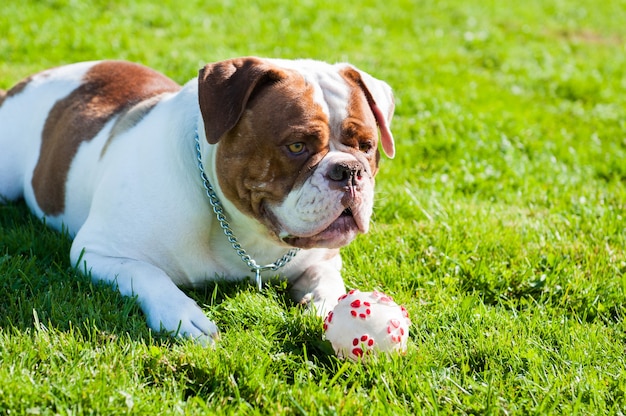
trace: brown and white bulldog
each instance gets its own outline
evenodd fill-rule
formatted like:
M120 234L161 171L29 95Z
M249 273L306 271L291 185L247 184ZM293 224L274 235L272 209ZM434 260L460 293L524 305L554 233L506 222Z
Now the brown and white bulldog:
M383 150L390 157L394 157L394 145L389 126L394 106L390 86L347 64L330 64L309 60L278 60L247 57L209 64L200 70L198 77L181 87L160 73L136 64L118 61L85 62L48 70L25 79L0 97L0 200L24 198L34 214L56 229L66 228L74 239L70 255L71 261L98 281L111 282L123 295L136 296L151 328L211 343L219 330L178 286L196 286L213 279L241 279L252 272L223 233L223 224L216 219L204 186L212 186L234 235L250 257L260 264L273 263L293 248L302 249L278 271L266 270L259 275L264 278L279 274L288 280L295 300L310 304L323 316L345 291L340 272L339 248L368 230L373 205L374 183L380 155L378 150L379 132Z

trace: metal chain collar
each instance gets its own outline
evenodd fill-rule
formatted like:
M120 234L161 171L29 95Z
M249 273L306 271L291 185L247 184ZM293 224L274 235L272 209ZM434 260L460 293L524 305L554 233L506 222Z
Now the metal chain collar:
M257 264L240 244L233 232L224 214L223 207L219 199L205 173L201 155L199 137L196 130L195 137L197 158L198 166L206 193L210 203L224 233L230 243L243 262L255 273L255 280L259 291L262 291L262 285L261 272L269 270L276 271L284 266L293 259L300 249L296 248L292 248L284 255L272 263L261 266Z

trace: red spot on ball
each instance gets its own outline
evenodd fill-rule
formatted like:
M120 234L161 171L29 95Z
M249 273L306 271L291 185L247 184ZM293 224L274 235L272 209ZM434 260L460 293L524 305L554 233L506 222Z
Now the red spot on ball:
M407 309L403 306L401 306L401 310L403 315L404 316L402 317L409 318L409 315Z
M369 315L371 314L371 310L370 309L366 309L366 314Z
M363 305L367 306L368 307L372 306L371 305L371 303L366 301L362 303L364 304Z
M393 319L390 321L391 325L395 328L398 328L400 325L400 321L395 319Z
M369 336L365 334L361 336L361 341L366 341L369 337Z
M359 344L359 340L358 338L354 338L352 344L353 342L353 346L357 346Z
M373 339L369 339L368 343L366 344L371 347L374 345L374 341Z
M358 315L360 316L359 317L362 319L366 319L367 317L367 315L363 313L362 313Z
M363 351L362 349L357 347L352 350L352 354L358 357L361 357L363 355Z
M385 303L389 303L393 302L393 299L391 297L387 296L382 296L384 297L381 297L380 301Z
M405 334L404 328L400 328L400 334L403 335Z
M355 317L357 316L357 312L353 310L352 309L351 314L354 318Z
M353 289L349 291L348 294L352 295L353 294L356 292L356 289Z
M346 298L347 298L347 296L349 295L345 294L343 295L338 298L338 301L340 301Z
M326 331L327 331L328 327L328 326L325 322L323 325L323 330Z
M361 305L361 301L358 299L354 300L351 304L351 307L354 308L359 308Z
M328 324L329 323L331 322L334 315L333 311L330 311L327 317Z

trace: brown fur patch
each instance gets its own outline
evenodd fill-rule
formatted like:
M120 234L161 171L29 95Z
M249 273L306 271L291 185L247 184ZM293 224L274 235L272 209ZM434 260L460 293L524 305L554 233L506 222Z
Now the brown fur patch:
M237 125L223 137L218 148L217 159L219 163L217 171L221 189L229 200L234 202L239 210L255 217L271 229L275 226L273 219L268 217L263 205L264 201L281 202L295 185L304 181L327 152L330 135L327 116L319 105L314 102L314 89L296 72L285 71L285 79L259 89L247 105ZM295 142L305 142L309 155L290 155L286 146Z
M207 140L211 145L218 142L224 134L234 127L242 116L250 98L255 90L264 85L277 82L287 76L283 71L255 57L238 58L206 65L199 73L198 80L199 105L203 118Z
M341 71L341 74L351 87L351 96L348 105L348 115L342 124L341 142L345 145L360 150L368 161L371 168L371 172L373 176L377 173L380 154L377 146L378 142L378 130L376 118L370 108L366 94L363 90L360 83L354 79L361 80L358 72L351 68L347 68Z
M345 67L340 73L353 87L357 87L360 92L365 96L367 104L377 124L377 131L380 131L380 139L383 150L389 158L395 157L395 148L393 136L389 128L388 121L393 115L394 104L393 103L393 98L390 92L388 97L381 97L379 91L379 98L391 100L382 108L386 108L387 115L384 114L370 91L366 81L356 69L349 67ZM369 82L378 82L363 72L363 74L366 78L370 78ZM377 153L377 160L381 156Z
M146 99L167 92L177 92L181 87L165 76L151 69L132 63L117 61L105 61L92 67L85 75L81 85L64 98L56 102L49 114L43 129L40 156L33 175L32 184L39 207L48 215L59 215L65 210L65 185L70 165L82 142L92 140L112 117Z

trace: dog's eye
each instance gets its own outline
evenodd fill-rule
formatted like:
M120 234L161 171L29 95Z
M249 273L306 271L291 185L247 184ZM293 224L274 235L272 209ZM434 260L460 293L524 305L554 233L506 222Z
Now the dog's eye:
M359 142L359 150L364 153L368 153L372 148L373 147L370 141L364 141L363 142Z
M290 152L295 155L297 155L302 154L306 149L306 145L302 142L294 142L296 143L289 144L287 147Z

